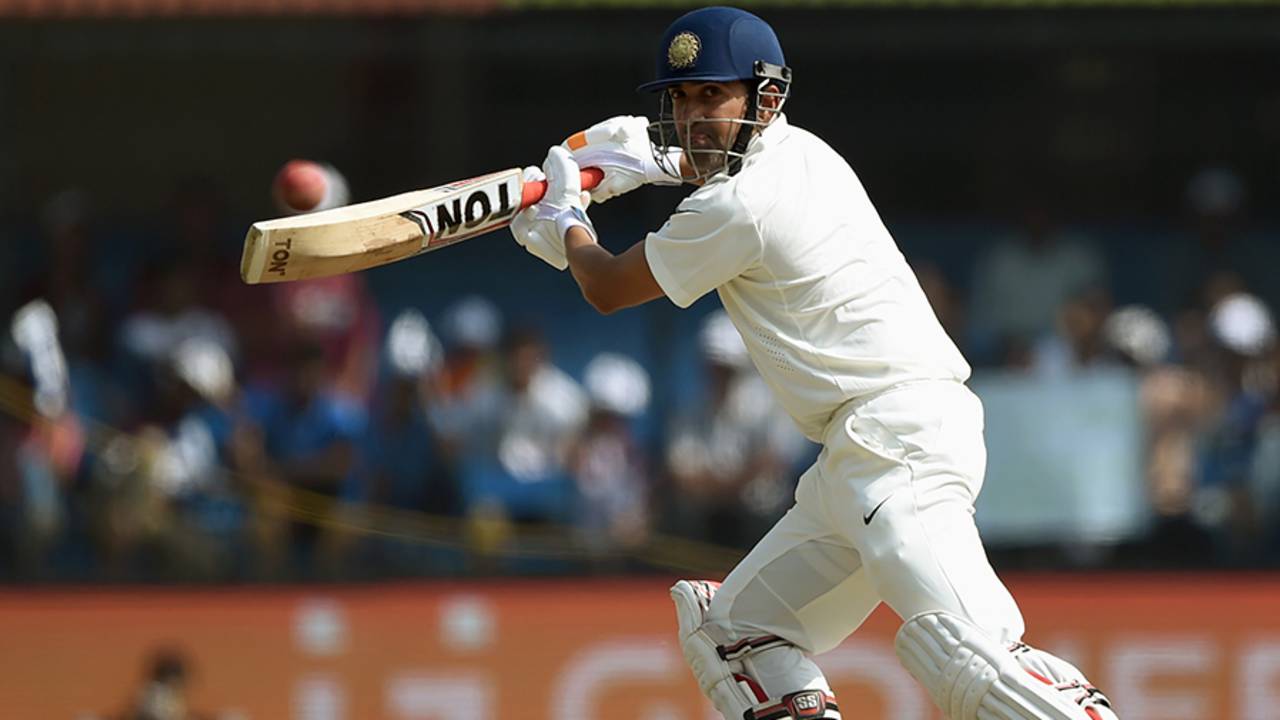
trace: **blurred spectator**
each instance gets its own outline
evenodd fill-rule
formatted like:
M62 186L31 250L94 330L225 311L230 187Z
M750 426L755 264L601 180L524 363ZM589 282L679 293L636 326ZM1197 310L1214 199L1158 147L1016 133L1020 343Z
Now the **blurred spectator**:
M5 349L11 360L5 364L20 366L33 380L33 389L29 397L7 398L7 405L30 406L27 429L13 447L13 474L7 488L0 488L0 505L8 505L16 522L6 525L14 533L15 559L20 569L28 573L44 573L49 556L66 527L69 509L68 496L82 464L86 439L81 422L70 406L70 385L66 361L59 339L58 319L52 307L42 299L23 305L12 318Z
M476 423L483 404L497 393L500 382L500 359L495 352L503 329L501 316L494 304L480 296L471 295L455 301L443 313L442 326L446 351L439 377L435 402L431 412L431 419L443 442L451 463L457 463L468 428Z
M244 511L242 489L233 484L225 471L225 454L231 428L229 409L234 390L233 370L226 352L214 342L198 337L181 342L165 365L156 367L155 396L147 422L132 436L118 435L111 440L95 464L88 508L106 577L210 579L229 576L243 523Z
M1228 270L1218 270L1206 276L1189 301L1193 303L1179 309L1175 317L1175 346L1181 363L1210 375L1215 374L1223 359L1220 350L1211 333L1209 311L1228 295L1246 292L1246 287L1242 277L1238 273Z
M648 538L650 528L648 462L629 422L646 412L650 396L650 380L645 370L633 359L613 353L602 353L591 360L585 369L584 382L591 406L587 423L571 452L569 464L582 506L577 521L591 548L604 552L620 548L633 549L643 544Z
M1031 360L1031 369L1038 378L1045 380L1062 380L1075 373L1092 369L1119 366L1107 343L1104 330L1111 308L1110 298L1103 289L1092 288L1083 291L1068 299L1059 310L1054 334L1044 336L1035 344Z
M331 390L358 402L366 402L371 395L376 377L380 318L374 300L367 287L365 275L347 274L298 282L282 283L271 288L279 315L283 322L273 329L279 342L308 344L321 348Z
M1207 377L1197 369L1171 363L1173 337L1168 326L1153 310L1144 306L1127 306L1114 311L1104 323L1103 334L1109 347L1117 359L1134 369L1139 375L1139 395L1146 432L1145 473L1154 516L1153 528L1143 562L1183 567L1206 562L1209 555L1208 539L1191 516L1197 481L1196 455L1199 440L1208 423L1210 391Z
M1108 347L1118 358L1134 368L1145 370L1164 362L1170 354L1172 341L1166 323L1150 308L1138 304L1116 309L1108 315L1102 326L1102 334Z
M707 398L695 408L688 409L672 423L666 454L667 469L674 485L665 500L664 515L674 520L681 534L739 548L754 541L790 506L796 476L792 472L809 445L777 405L768 387L752 366L741 337L724 311L716 311L705 319L699 337L707 375Z
M152 472L154 480L164 492L176 496L208 489L223 481L219 448L226 445L230 430L230 419L227 408L235 390L231 359L221 347L205 339L195 338L185 341L175 348L160 381L163 389L158 409L161 422L155 428L170 437L158 447Z
M100 421L117 422L125 418L128 411L127 392L111 379L114 324L112 314L132 289L128 282L131 273L126 269L137 250L128 243L102 243L93 226L90 197L83 192L75 189L60 192L52 196L41 209L41 227L45 241L35 247L24 246L21 254L42 259L41 270L23 278L20 295L22 303L39 299L48 304L57 318L59 340L65 353L71 387L70 403L76 414ZM103 252L103 246L111 246L111 252Z
M149 661L150 666L142 686L137 693L136 698L124 712L115 716L116 720L212 720L215 716L191 710L188 692L191 673L188 659L178 650L166 648L156 651Z
M225 471L232 427L231 404L235 392L232 361L222 348L206 340L197 338L182 342L174 351L168 371L164 376L158 405L163 415L159 423L144 428L141 434L143 449L142 465L150 483L155 485L172 507L174 525L164 541L175 570L170 575L206 579L225 576L232 571L233 554L239 549L246 511L243 488Z
M572 502L572 482L567 475L567 454L587 417L587 399L575 381L548 361L548 350L541 335L530 328L518 328L510 331L504 341L503 384L479 399L475 417L465 433L464 484L468 508L488 512L496 511L516 521L556 521L568 518Z
M154 384L177 347L186 340L198 338L217 345L233 358L237 351L237 341L233 327L221 314L207 306L200 292L201 268L188 258L166 256L144 273L144 283L139 287L140 304L124 318L119 330L125 363L119 367L117 377L123 380L129 389L132 402L129 424L146 414L148 408L154 407L159 389Z
M1223 298L1211 308L1208 327L1221 355L1216 375L1212 379L1218 399L1212 427L1204 439L1200 460L1200 484L1194 510L1198 520L1213 533L1219 558L1224 562L1237 563L1253 560L1260 537L1251 490L1251 475L1259 438L1259 428L1271 404L1275 383L1272 355L1275 349L1276 331L1270 310L1256 297L1242 293L1233 293Z
M455 478L443 459L435 432L428 420L443 359L442 347L425 318L417 310L406 310L399 314L389 328L385 344L386 376L375 399L373 418L365 435L363 451L372 502L405 510L448 516L457 514L459 501ZM388 569L396 572L439 573L441 555L425 548L389 539L378 543Z
M289 536L300 570L330 573L340 570L349 539L332 521L338 518L336 500L362 501L367 489L358 473L359 449L366 432L367 412L361 404L334 390L324 349L316 345L301 343L294 348L288 361L292 371L284 388L279 391L267 385L250 388L245 392L242 422L232 436L232 454L236 466L257 484L278 482L294 489L293 505L304 504L311 522L298 518L288 524ZM258 547L263 550L274 544L274 527L267 525Z
M974 265L969 318L969 353L974 364L992 363L1019 366L1026 364L1028 350L1042 336L1053 331L1059 309L1070 299L1091 288L1106 287L1107 271L1104 259L1089 242L1056 226L1044 202L1033 202L1026 207L1021 227L1011 236L997 241L978 257Z
M203 305L203 299L199 294L201 268L185 258L175 258L154 269L154 274L145 286L152 289L149 297L144 299L142 306L126 317L121 328L122 339L126 350L139 359L152 362L164 362L180 343L191 338L201 338L218 345L228 352L234 354L236 347L234 332L229 323L218 313Z
M453 514L456 500L449 479L444 475L435 434L426 417L443 359L441 345L423 316L417 310L406 310L396 317L389 330L386 342L388 377L378 397L374 418L366 434L364 458L370 473L371 499L383 504L441 514Z
M1149 439L1148 472L1157 522L1150 539L1150 560L1177 566L1257 562L1268 516L1265 506L1269 483L1258 476L1267 477L1267 467L1266 418L1275 395L1274 326L1268 309L1252 295L1229 292L1205 294L1218 299L1206 313L1187 311L1180 316L1178 338L1185 362L1180 365L1157 365L1154 360L1146 365L1141 392ZM1150 338L1149 344L1164 348L1167 331L1147 318L1132 325L1131 334Z

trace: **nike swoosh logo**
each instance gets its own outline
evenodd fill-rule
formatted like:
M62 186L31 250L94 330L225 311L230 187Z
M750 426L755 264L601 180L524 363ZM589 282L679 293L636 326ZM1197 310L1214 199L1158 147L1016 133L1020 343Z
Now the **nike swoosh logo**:
M702 211L698 209L677 209L674 215L687 214L701 214Z
M885 498L868 514L863 517L864 525L869 525L872 520L879 510L889 500L891 496Z

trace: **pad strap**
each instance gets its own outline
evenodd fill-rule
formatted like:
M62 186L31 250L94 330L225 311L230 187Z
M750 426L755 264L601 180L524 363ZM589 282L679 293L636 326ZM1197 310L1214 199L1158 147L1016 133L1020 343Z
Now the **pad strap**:
M728 661L738 659L750 654L781 645L789 644L785 639L774 635L745 638L729 645L723 645L717 646L717 652L721 659Z
M820 690L808 690L788 694L777 702L756 707L744 714L744 720L840 720L841 716L833 695Z

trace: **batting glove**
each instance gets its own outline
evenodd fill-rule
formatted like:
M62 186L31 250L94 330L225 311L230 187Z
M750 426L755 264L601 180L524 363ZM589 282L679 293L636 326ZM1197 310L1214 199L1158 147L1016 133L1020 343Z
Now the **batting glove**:
M603 181L590 192L593 202L603 202L647 184L679 185L682 181L679 177L671 174L658 164L649 135L649 119L639 116L617 116L601 122L568 138L562 146L572 151L574 159L580 167L597 167L604 171ZM681 151L677 149L668 153L669 168L678 171Z
M524 169L523 177L526 182L546 179L547 187L543 200L518 214L512 221L510 227L516 242L534 255L558 270L564 270L568 266L564 243L564 236L572 226L583 226L594 239L597 235L586 213L586 207L591 201L590 195L582 191L579 168L568 151L558 146L550 148L542 169L531 166Z

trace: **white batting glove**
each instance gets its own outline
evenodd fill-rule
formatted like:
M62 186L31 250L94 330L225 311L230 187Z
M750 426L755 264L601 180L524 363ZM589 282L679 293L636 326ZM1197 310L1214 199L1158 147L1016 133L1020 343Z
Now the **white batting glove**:
M596 167L604 170L604 179L590 193L594 202L603 202L647 184L680 185L682 180L664 170L654 157L654 150L648 134L649 119L639 116L617 116L601 122L567 139L562 146L572 151L574 159L580 167ZM672 168L679 168L681 151L677 149L668 153Z
M532 166L525 168L523 174L525 181L546 180L547 189L542 201L518 214L512 221L510 227L515 240L529 252L558 270L564 270L568 266L564 243L564 237L570 227L583 226L593 237L597 236L585 210L591 199L581 188L580 169L568 151L554 145L549 150L542 170Z

